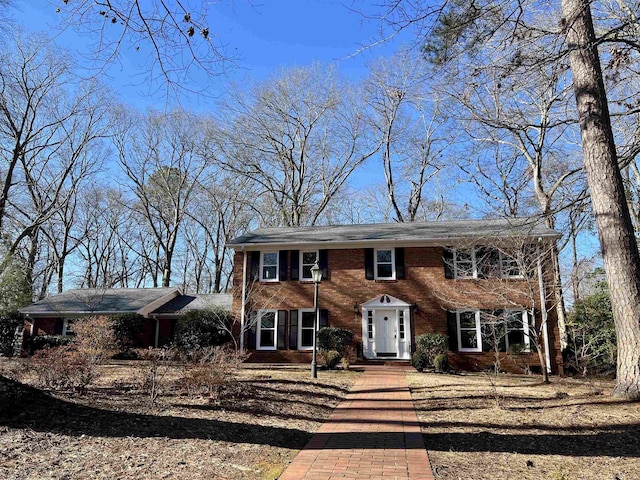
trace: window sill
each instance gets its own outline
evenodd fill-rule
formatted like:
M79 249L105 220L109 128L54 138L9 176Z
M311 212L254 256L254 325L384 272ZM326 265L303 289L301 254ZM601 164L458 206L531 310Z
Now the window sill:
M260 280L259 283L262 284L279 284L282 283L278 280Z
M375 282L378 283L398 283L398 280L396 279L375 279Z

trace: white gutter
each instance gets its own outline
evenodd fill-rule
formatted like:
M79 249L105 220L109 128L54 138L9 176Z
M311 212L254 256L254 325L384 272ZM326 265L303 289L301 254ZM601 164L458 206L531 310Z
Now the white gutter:
M244 352L244 337L245 315L246 296L247 274L247 260L248 258L247 251L243 249L243 255L244 253L243 262L242 289L241 308L240 343L240 350Z
M540 306L541 310L543 339L544 343L546 369L549 374L551 371L551 363L549 347L548 327L547 322L548 318L546 306L546 299L541 258L539 244L537 246L537 270L539 282ZM540 243L543 239L539 237L538 242Z

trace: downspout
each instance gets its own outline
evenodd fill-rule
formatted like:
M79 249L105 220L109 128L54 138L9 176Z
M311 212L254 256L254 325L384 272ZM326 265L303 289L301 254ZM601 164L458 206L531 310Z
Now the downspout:
M247 260L248 256L243 246L243 264L242 287L241 309L240 332L240 350L244 352L244 336L246 297L247 275Z
M545 356L545 360L547 372L551 374L551 363L549 345L548 327L547 322L548 318L546 306L546 297L544 284L543 273L540 250L540 242L542 242L542 238L538 238L537 253L537 265L539 289L541 314L542 318L542 328L544 340Z

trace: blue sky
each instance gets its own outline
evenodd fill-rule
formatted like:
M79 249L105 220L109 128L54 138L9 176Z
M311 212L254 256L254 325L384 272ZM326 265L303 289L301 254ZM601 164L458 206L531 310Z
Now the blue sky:
M224 76L213 79L202 76L197 78L198 87L205 87L212 96L220 95L228 81L239 81L248 75L262 80L282 68L307 65L313 62L334 63L348 78L357 79L366 73L366 64L375 58L393 53L402 42L402 38L358 53L364 46L371 45L378 37L378 22L364 19L363 13L371 12L371 3L348 0L223 0L209 4L209 18L210 28L230 50L239 56L237 67ZM143 68L135 65L143 62L139 53L126 51L121 63L108 69L107 83L116 89L124 101L140 107L163 106L165 99L160 95L149 97L141 75ZM50 0L15 0L16 19L32 29L55 33L58 17ZM88 39L79 37L72 31L57 37L58 43L67 48L76 49L81 53ZM194 110L209 107L209 101L194 96L182 104ZM201 0L192 0L191 5L198 5Z

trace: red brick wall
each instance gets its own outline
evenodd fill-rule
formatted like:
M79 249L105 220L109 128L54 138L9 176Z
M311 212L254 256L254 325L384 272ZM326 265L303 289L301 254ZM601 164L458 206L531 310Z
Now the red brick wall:
M505 290L505 280L454 280L445 278L442 247L405 247L405 279L390 281L365 280L364 259L364 248L328 250L328 263L329 277L319 285L319 308L329 310L329 326L353 330L355 342L361 343L361 314L355 315L353 309L354 302L360 305L383 294L391 295L410 304L417 303L418 314L411 313L412 342L415 346L415 337L423 333L447 333L446 308L464 307L487 309L504 307L504 301L497 299L497 291L525 305L530 304L529 288L524 281L512 280ZM249 296L255 310L264 308L288 310L313 307L314 283L288 280L280 282L257 284L249 289ZM233 313L240 316L241 303L243 252L235 252ZM561 358L554 311L549 314L550 332L552 363L561 364ZM452 355L452 363L473 365L472 361L467 362L466 358L475 358L480 368L492 364L492 360L487 361L487 354L458 354ZM280 352L284 360L298 357ZM533 291L537 292L537 281Z

